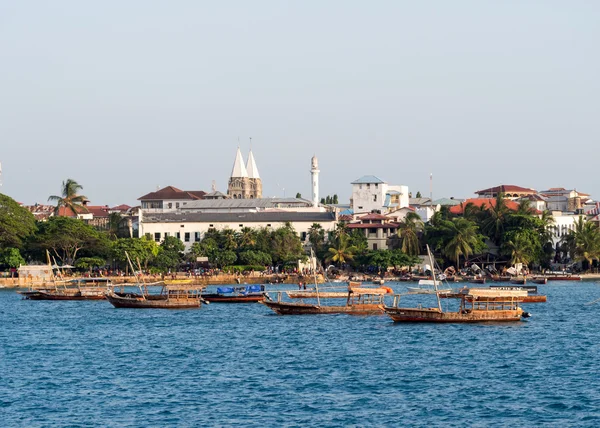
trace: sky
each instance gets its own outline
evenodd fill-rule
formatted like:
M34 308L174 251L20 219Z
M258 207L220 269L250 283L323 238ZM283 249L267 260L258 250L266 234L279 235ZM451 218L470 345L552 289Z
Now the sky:
M227 1L26 1L0 2L0 159L2 170L0 191L25 204L45 203L50 195L60 194L62 181L71 178L81 184L92 205L136 204L139 197L169 184L184 190L210 190L214 179L218 190L226 191L238 144L246 157L251 144L263 183L263 196L311 196L310 158L319 157L321 196L338 194L341 203L349 200L352 181L364 175L375 175L393 185L407 185L412 193L429 194L431 173L434 197L474 198L474 191L501 184L513 184L542 190L552 187L576 188L600 199L600 174L596 174L596 147L599 142L600 58L598 54L600 2L586 1L483 0L427 1Z

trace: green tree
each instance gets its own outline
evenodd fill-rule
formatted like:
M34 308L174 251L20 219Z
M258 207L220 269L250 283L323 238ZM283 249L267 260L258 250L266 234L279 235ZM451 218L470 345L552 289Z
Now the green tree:
M119 261L122 266L128 267L126 252L128 254L135 267L138 259L144 268L147 268L150 261L158 255L159 248L155 241L148 236L144 236L141 238L121 238L111 243L111 255L113 259Z
M303 251L301 240L289 222L285 226L274 230L271 239L271 256L274 263L290 264L306 257Z
M416 196L416 198L421 198L422 196L420 191L417 191Z
M119 237L120 227L122 223L123 219L122 214L115 212L109 214L107 236L108 234L109 239L114 240Z
M35 236L34 246L44 250L48 250L64 264L74 264L80 250L87 250L87 253L103 254L108 252L109 247L105 237L92 227L78 219L66 217L52 217L46 222L40 223L39 231Z
M7 247L22 247L24 240L33 234L36 230L36 225L34 216L26 209L22 207L15 201L11 198L3 194L0 194L0 248Z
M349 242L349 238L347 234L341 233L335 238L330 247L328 251L329 253L327 257L326 256L326 261L341 265L353 260L356 248L351 246Z
M257 234L256 230L248 227L242 228L237 236L237 241L236 248L239 248L241 250L246 250L251 249L255 247L257 238Z
M455 260L457 268L460 267L460 257L462 256L466 258L482 248L483 244L481 235L477 233L478 228L476 224L463 218L456 218L451 221L445 221L443 226L445 238L442 242L442 253L451 260Z
M160 244L158 253L153 262L153 264L163 272L169 270L177 270L183 259L183 253L185 246L181 240L173 236L166 236L161 244Z
M402 241L402 245L401 248L404 253L415 256L420 253L419 234L423 228L423 222L418 214L412 212L407 214L405 218L399 223L398 234Z
M257 266L261 266L270 265L272 262L271 256L269 254L259 251L248 250L239 253L238 259L242 264L246 265Z
M334 204L338 204L339 203L338 196L337 194L334 194L332 199L332 203Z
M308 239L312 246L315 252L316 252L321 248L324 243L325 239L325 231L321 225L317 223L313 223L308 231Z
M509 215L510 210L507 206L503 193L499 193L495 199L495 203L486 209L482 225L482 232L492 240L496 245L500 245L502 240L508 215Z
M25 264L25 260L21 255L19 250L16 248L6 248L0 251L0 265L7 266L11 268L17 268L20 266Z
M524 229L519 231L512 231L508 233L502 248L502 252L510 257L510 261L512 264L521 263L525 265L528 265L539 258L542 250L542 246L539 239L539 234L530 229Z
M575 256L577 260L586 261L591 268L592 260L600 258L600 231L597 226L590 222L584 221L586 220L581 215L575 223L575 228L572 233L574 238L575 246Z
M301 193L298 192L296 195L297 200L298 199L301 199L302 197Z
M97 257L87 257L78 259L76 263L75 262L75 267L85 270L91 270L95 267L101 267L106 265L106 261L104 259Z
M57 213L61 206L69 209L74 213L85 212L87 210L83 204L87 200L87 196L79 195L78 191L84 188L74 180L70 178L62 182L61 196L52 195L48 199L48 201L55 201L57 204L55 209L55 213Z

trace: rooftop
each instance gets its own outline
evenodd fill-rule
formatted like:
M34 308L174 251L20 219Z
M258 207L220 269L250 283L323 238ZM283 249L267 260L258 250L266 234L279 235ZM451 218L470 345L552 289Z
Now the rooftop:
M206 193L203 191L184 191L179 189L172 186L168 186L154 192L149 193L137 199L140 200L195 200L202 199Z
M351 184L382 184L387 183L374 175L366 175L352 182Z
M535 189L530 188L526 188L514 185L501 185L490 188L474 192L477 194L482 194L503 193L538 193Z
M182 223L186 222L190 223L194 222L201 223L258 223L307 222L320 222L335 221L335 214L328 212L256 212L234 213L207 213L185 212L175 212L171 213L146 214L143 219L147 223Z

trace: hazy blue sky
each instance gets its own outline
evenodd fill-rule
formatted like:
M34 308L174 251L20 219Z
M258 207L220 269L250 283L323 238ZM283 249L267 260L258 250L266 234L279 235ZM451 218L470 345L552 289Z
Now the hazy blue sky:
M24 203L45 202L50 194L59 194L61 182L70 177L81 183L92 204L134 204L139 196L169 184L187 190L210 190L212 179L225 192L239 138L245 156L250 136L266 196L310 194L310 158L316 153L321 164L321 195L339 193L341 201L350 197L352 179L371 173L393 184L407 184L412 192L428 193L430 172L434 173L434 196L472 197L475 190L503 183L537 188L574 187L600 199L600 175L596 170L599 139L600 61L600 2L590 1L268 1L18 1L0 1L0 158L3 184L0 191Z

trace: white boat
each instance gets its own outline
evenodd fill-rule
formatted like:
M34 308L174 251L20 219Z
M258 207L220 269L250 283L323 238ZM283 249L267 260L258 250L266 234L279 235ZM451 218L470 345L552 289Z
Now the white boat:
M435 287L435 282L432 280L419 280L418 287L408 287L409 294L433 294L436 292ZM439 289L438 287L438 292L443 293L448 293L453 290L450 288L445 288Z

